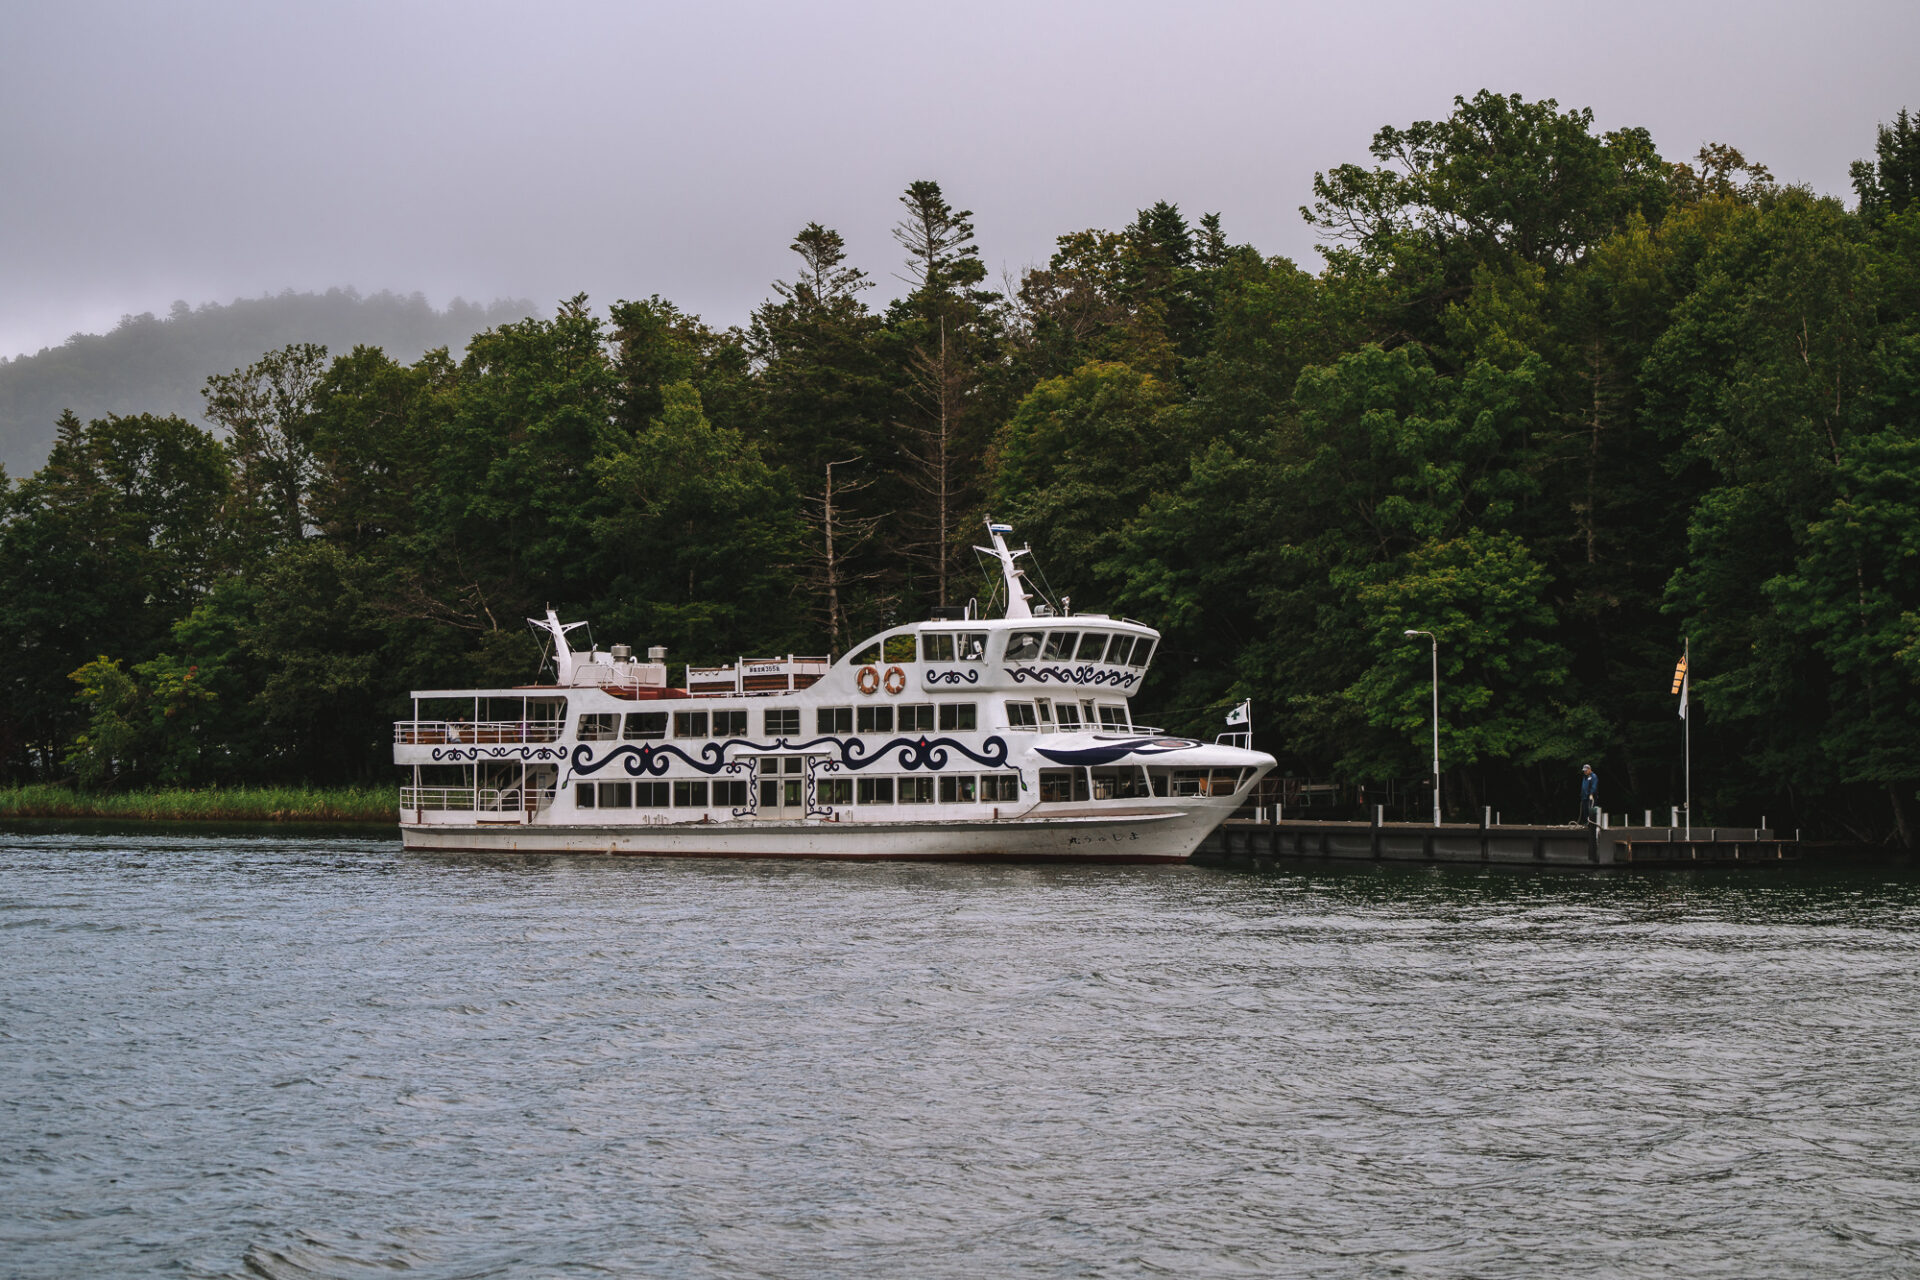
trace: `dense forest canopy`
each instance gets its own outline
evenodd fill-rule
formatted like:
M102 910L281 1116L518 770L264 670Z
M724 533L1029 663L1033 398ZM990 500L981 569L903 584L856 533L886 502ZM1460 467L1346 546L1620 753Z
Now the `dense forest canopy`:
M8 486L1 518L7 771L97 785L378 777L408 689L527 681L540 660L522 619L551 604L610 640L669 645L676 661L827 649L987 590L971 549L984 513L1013 523L1074 607L1131 614L1167 635L1137 715L1201 733L1244 696L1284 770L1366 781L1420 776L1428 750L1429 652L1406 629L1436 634L1449 810L1565 818L1580 761L1607 775L1609 808L1663 810L1680 799L1680 724L1667 682L1684 640L1692 643L1696 807L1701 822L1755 820L1910 842L1920 746L1920 134L1903 110L1854 169L1856 207L1788 185L1725 144L1672 161L1643 129L1596 133L1590 112L1482 92L1442 119L1380 129L1370 159L1317 175L1307 217L1326 237L1318 275L1231 240L1222 219L1158 202L1120 228L1062 234L1050 261L995 290L966 212L932 180L899 197L905 295L881 305L835 230L810 223L794 235L795 266L743 328L717 329L659 297L614 302L601 318L583 296L406 363L373 346L278 345L204 385L206 430L166 415L61 416L47 465Z

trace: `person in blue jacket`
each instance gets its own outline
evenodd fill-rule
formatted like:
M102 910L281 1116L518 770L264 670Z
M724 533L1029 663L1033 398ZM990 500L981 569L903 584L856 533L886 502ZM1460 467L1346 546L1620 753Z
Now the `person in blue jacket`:
M1590 764L1583 764L1580 794L1580 821L1590 823L1596 821L1598 801L1598 777Z

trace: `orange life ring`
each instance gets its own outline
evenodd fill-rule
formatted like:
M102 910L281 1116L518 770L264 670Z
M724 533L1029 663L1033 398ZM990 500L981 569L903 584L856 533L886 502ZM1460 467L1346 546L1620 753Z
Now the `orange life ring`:
M856 678L856 683L859 690L863 695L872 695L876 693L880 685L880 674L874 666L867 665L860 668Z
M884 686L889 695L898 695L903 691L906 685L906 675L901 666L888 666L884 679Z

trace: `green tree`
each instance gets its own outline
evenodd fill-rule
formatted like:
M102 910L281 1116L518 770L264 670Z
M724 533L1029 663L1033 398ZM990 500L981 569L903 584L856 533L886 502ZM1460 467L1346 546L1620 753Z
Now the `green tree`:
M1123 365L1091 363L1066 376L1041 383L1022 401L996 439L992 481L992 513L1029 533L1046 572L1079 594L1102 589L1112 592L1124 573L1125 524L1157 493L1171 491L1184 477L1189 449L1184 421L1160 381Z
M1391 776L1425 757L1431 729L1431 673L1427 643L1404 635L1408 629L1431 631L1440 643L1440 748L1442 760L1468 787L1468 811L1482 803L1476 766L1492 760L1525 766L1548 762L1562 765L1591 751L1602 735L1597 716L1567 701L1567 654L1553 639L1557 621L1547 600L1548 576L1518 536L1471 528L1458 538L1429 541L1408 554L1389 577L1359 585L1355 595L1362 614L1371 620L1372 665L1345 691L1369 723L1399 739L1399 749L1390 755L1362 745L1343 764L1359 776Z
M1902 107L1892 123L1879 125L1875 161L1859 160L1852 163L1850 173L1862 216L1876 220L1888 214L1906 212L1920 197L1920 120L1913 117Z
M591 606L604 625L654 637L696 656L735 656L767 645L790 646L804 634L796 619L793 570L804 554L804 535L792 490L739 432L713 426L702 413L698 391L687 381L665 388L663 414L633 440L614 442L593 461L593 476L605 513L596 520L595 538L606 551L596 562L603 576Z

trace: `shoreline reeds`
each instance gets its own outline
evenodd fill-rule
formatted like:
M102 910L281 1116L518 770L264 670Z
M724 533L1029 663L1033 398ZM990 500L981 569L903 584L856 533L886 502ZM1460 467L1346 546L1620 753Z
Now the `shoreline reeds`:
M397 787L327 787L271 786L196 789L156 788L120 793L91 793L56 784L28 784L0 788L0 819L108 819L167 822L395 823L398 819Z

